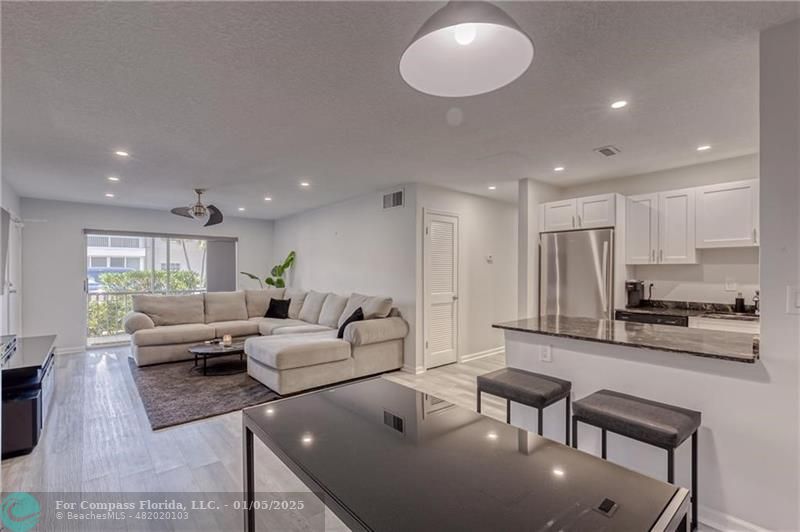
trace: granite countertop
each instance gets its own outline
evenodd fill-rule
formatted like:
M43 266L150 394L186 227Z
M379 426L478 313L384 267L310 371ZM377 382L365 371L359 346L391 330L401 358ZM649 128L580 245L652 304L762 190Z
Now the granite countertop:
M644 314L651 314L686 317L708 317L716 319L725 319L745 321L758 321L759 317L752 306L746 306L747 312L739 313L734 312L733 305L727 304L668 301L657 300L649 301L645 300L641 306L635 307L625 307L625 312Z
M746 363L754 363L758 358L758 354L753 351L753 334L678 327L668 325L646 324L623 321L562 316L545 316L495 324L494 328L582 340L658 350Z

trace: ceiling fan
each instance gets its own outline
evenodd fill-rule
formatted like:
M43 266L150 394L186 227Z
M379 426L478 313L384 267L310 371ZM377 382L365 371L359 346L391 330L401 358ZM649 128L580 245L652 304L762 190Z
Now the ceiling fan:
M223 219L223 215L221 211L213 205L203 206L201 196L207 189L194 189L197 196L197 203L188 207L178 207L171 209L171 213L196 220L206 227L222 223Z

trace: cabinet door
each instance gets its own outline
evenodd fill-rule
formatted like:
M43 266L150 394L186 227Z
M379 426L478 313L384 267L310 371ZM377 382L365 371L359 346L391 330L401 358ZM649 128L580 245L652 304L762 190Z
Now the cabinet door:
M659 193L659 243L658 262L664 264L691 264L696 263L695 232L695 189L691 188Z
M540 218L540 231L556 231L567 230L576 228L576 200L570 200L551 202L541 205Z
M615 225L615 201L616 195L612 193L581 198L577 199L577 228L612 227Z
M658 247L658 194L645 194L643 195L631 196L627 198L626 219L626 264L651 264L656 262L656 255Z
M698 187L697 192L697 208L696 231L698 248L739 247L750 247L758 245L758 180L749 180Z

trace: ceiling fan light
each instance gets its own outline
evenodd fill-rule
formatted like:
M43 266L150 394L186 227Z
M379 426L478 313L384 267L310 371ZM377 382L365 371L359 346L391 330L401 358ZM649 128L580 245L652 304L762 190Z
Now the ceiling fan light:
M530 38L505 11L490 3L479 1L452 1L435 13L424 23L402 55L399 68L401 76L412 88L427 94L444 97L465 97L491 92L513 82L527 70L533 60L534 47Z

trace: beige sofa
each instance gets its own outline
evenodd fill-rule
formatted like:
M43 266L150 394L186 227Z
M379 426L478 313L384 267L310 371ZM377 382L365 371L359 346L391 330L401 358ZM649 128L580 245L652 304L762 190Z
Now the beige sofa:
M408 331L408 325L392 306L392 299L353 294L348 297L332 294L288 288L214 293L179 296L144 295L134 296L133 309L124 319L125 331L131 335L133 358L138 366L193 359L188 347L228 334L238 338L246 338L245 351L248 356L248 374L282 395L324 385L401 368L403 363L403 343ZM264 318L271 298L291 299L288 319ZM366 320L347 324L342 340L337 338L338 329L359 306L363 310Z

